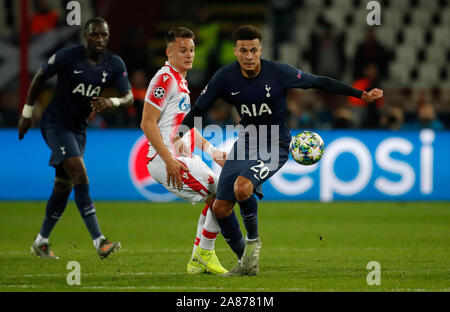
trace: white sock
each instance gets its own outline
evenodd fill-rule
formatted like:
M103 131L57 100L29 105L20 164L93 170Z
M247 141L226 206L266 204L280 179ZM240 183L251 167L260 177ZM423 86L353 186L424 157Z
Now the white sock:
M35 241L36 244L38 245L42 243L47 243L48 245L48 238L45 238L39 233L36 238Z
M199 245L202 248L206 250L214 250L215 244L216 239L220 231L220 227L211 209L209 209L206 216L205 222L202 233Z
M103 235L93 240L94 247L97 249L99 248L100 242L104 239L106 238Z
M199 217L198 222L196 236L193 248L192 256L194 254L198 245L199 245L203 229L206 217L207 211L209 211L209 205L206 204L206 205L203 210Z

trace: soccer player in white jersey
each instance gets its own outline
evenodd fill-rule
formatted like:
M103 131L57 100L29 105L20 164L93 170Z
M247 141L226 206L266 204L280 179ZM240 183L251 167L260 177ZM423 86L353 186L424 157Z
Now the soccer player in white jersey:
M197 156L192 155L194 148L198 147L209 154L221 167L225 163L226 153L216 149L196 130L190 131L181 139L175 136L184 117L190 110L190 102L189 91L186 79L186 74L192 67L195 53L194 34L191 30L183 27L171 28L166 37L166 53L168 60L164 66L158 71L151 81L146 94L141 125L143 131L149 141L148 162L147 167L151 176L158 182L175 195L194 204L204 200L206 205L198 221L197 232L192 255L187 267L188 274L210 273L220 275L227 273L226 269L222 267L214 251L214 244L220 229L216 219L210 208L214 202L218 178L208 166Z

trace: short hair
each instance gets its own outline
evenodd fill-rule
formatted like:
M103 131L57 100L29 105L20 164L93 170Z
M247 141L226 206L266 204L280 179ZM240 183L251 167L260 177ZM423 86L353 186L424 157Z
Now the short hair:
M238 40L250 40L259 39L259 41L262 41L262 34L260 30L256 27L252 25L242 25L235 29L232 35L233 41L235 45Z
M167 45L170 43L175 42L176 38L189 38L194 40L195 38L194 32L188 28L184 27L172 27L168 32L165 38L166 44Z
M90 19L85 23L84 30L84 32L87 32L90 25L93 24L97 24L104 23L108 25L107 21L103 18L99 17L95 17Z

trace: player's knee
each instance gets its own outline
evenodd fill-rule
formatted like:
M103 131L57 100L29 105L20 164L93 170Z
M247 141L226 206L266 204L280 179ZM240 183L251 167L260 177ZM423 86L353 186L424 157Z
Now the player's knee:
M70 180L58 178L58 176L55 180L54 187L55 192L62 194L67 194L68 196L71 192L73 188L73 184Z
M205 202L205 203L211 207L212 207L213 204L215 200L215 196L212 196L208 198Z
M65 160L62 164L63 169L70 178L71 182L76 185L79 184L88 184L89 182L85 166L83 161L82 158L76 157L72 158L70 158Z
M215 200L212 207L212 210L216 219L220 219L228 217L232 212L233 208L233 205L230 204L223 201L221 201Z
M75 185L82 184L89 184L89 180L87 174L84 170L75 170L77 169L70 171L69 174L71 182Z
M88 176L84 173L82 173L78 175L77 179L76 179L74 184L76 185L81 184L89 184L89 181Z
M251 181L246 178L240 177L236 180L236 181L234 185L234 193L237 201L240 202L247 200L252 195L253 191L253 185Z

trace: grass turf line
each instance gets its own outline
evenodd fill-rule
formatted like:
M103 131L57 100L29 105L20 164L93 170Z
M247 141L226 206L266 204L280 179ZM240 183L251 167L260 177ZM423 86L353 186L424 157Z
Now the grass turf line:
M50 238L53 250L61 259L57 261L43 261L30 255L30 246L41 225L45 210L45 202L0 202L0 291L227 291L285 291L289 292L308 291L450 291L450 204L446 202L393 203L387 202L346 202L330 203L306 202L263 202L259 204L259 231L263 243L259 276L229 278L207 275L190 276L184 273L192 248L198 218L203 205L192 206L186 203L112 202L96 202L96 208L102 233L110 239L121 241L123 247L110 258L102 261L98 258L89 235L75 205L71 202ZM216 244L216 251L223 265L231 269L237 259L220 236ZM69 286L66 282L67 271L66 266L69 261L78 261L81 266L81 286ZM381 286L369 286L366 281L368 261L377 260L381 266Z

